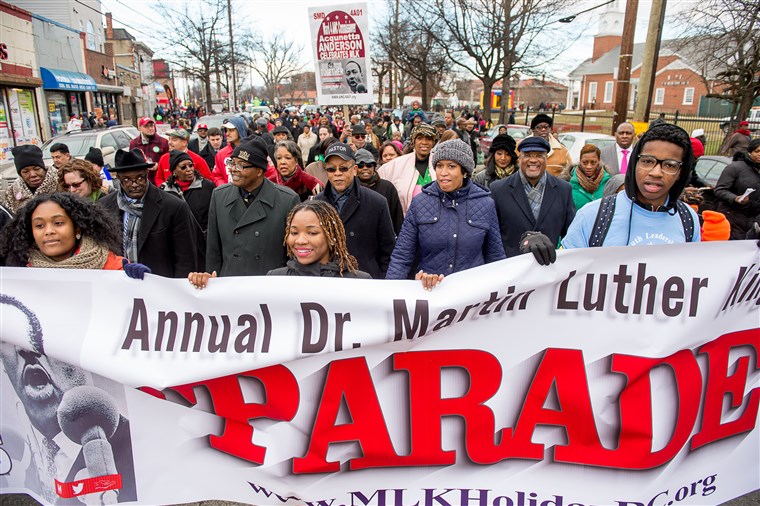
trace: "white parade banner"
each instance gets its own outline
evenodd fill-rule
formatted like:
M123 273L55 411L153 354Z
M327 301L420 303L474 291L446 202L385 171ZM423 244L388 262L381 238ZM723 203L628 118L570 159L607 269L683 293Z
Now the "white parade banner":
M194 290L187 282L148 275L143 282L109 271L3 268L0 272L0 355L5 373L0 375L0 484L3 492L28 492L43 503L64 504L170 504L220 498L259 505L290 504L331 505L648 506L715 505L760 488L760 438L757 427L760 392L760 251L752 241L560 251L556 263L542 268L528 254L449 276L430 293L419 282L275 277L212 279L207 290Z
M322 106L335 105L356 105L373 103L373 84L369 46L370 41L368 8L366 3L352 3L330 6L311 7L308 11L317 86L318 105Z

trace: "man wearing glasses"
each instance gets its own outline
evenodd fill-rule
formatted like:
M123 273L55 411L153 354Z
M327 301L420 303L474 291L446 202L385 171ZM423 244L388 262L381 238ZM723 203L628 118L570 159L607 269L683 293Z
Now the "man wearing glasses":
M197 235L200 229L189 208L185 202L160 190L148 180L148 170L154 165L145 159L141 151L136 148L130 151L118 150L115 156L115 165L111 170L120 182L120 189L97 201L122 224L122 255L132 262L137 262L149 266L153 274L171 278L182 278L197 270Z
M562 241L562 248L575 248L601 246L672 244L688 242L699 242L701 238L698 217L690 207L678 199L689 179L689 170L693 162L693 152L688 134L679 127L669 124L661 124L649 129L632 149L630 158L631 164L625 175L624 191L586 205L579 212Z
M377 159L379 155L378 151L372 144L367 142L367 129L365 123L360 121L356 124L351 126L351 133L348 139L348 144L352 149L355 152L360 149L368 150Z
M292 189L272 183L265 176L268 155L267 144L259 137L253 136L236 146L227 165L230 184L217 187L212 194L209 210L206 258L206 270L213 275L228 276L265 275L269 271L286 265L287 255L283 242L287 218L291 208L300 202L299 196Z
M325 169L328 181L323 192L316 196L316 200L324 200L336 208L345 228L347 246L349 253L355 257L359 265L359 269L368 273L375 279L384 279L396 239L387 202L383 196L361 185L357 177L357 165L355 152L347 145L342 143L334 143L325 152ZM361 156L364 164L371 160L374 164L374 159L365 148L356 152Z
M564 169L569 169L573 163L567 148L558 141L552 134L553 121L551 117L545 114L537 114L531 122L531 127L532 135L525 138L534 137L538 137L542 138L548 142L550 147L548 154L547 152L546 170L551 176L559 177ZM518 151L522 151L521 143L518 143Z

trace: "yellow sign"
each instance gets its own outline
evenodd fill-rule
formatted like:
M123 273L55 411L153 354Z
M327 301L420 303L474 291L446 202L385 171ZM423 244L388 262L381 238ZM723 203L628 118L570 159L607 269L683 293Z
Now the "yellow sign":
M632 121L631 123L634 127L636 136L640 136L641 135L648 130L649 126L649 122L640 122Z
M51 112L51 113L56 111L56 107L55 103L51 102L48 103L49 112Z

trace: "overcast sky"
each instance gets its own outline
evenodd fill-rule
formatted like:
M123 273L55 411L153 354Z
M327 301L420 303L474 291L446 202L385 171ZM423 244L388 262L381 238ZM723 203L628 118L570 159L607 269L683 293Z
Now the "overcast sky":
M233 0L233 16L242 17L255 31L264 35L280 32L303 47L303 60L307 70L313 70L311 42L309 32L308 7L315 6L345 5L355 3L350 1L284 0ZM133 35L157 51L155 57L166 56L158 39L170 43L172 35L168 33L154 9L155 0L101 0L103 12L113 12L114 26L127 28ZM585 59L591 56L593 37L597 29L598 14L603 8L580 15L570 24L555 23L546 33L547 40L556 40L557 33L567 32L576 41L562 53L558 59L548 65L547 74L562 79ZM665 38L673 37L678 32L673 20L678 11L688 6L692 1L672 0L668 5L664 34ZM639 3L635 42L645 42L651 1L641 0ZM369 0L370 30L375 29L375 21L384 17L386 10L386 0ZM558 13L557 17L576 13L603 3L605 0L583 0L573 3L573 8L564 13ZM184 0L160 0L164 4L182 6ZM198 2L203 0L188 0Z

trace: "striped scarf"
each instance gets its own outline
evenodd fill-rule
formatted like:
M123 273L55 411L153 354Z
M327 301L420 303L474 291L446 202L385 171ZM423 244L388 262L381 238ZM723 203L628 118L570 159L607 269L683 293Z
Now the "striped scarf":
M144 198L140 200L134 200L127 197L122 190L118 192L117 199L118 206L121 211L125 213L125 218L123 226L123 238L122 242L123 252L123 256L133 263L138 262L138 238L144 202Z

